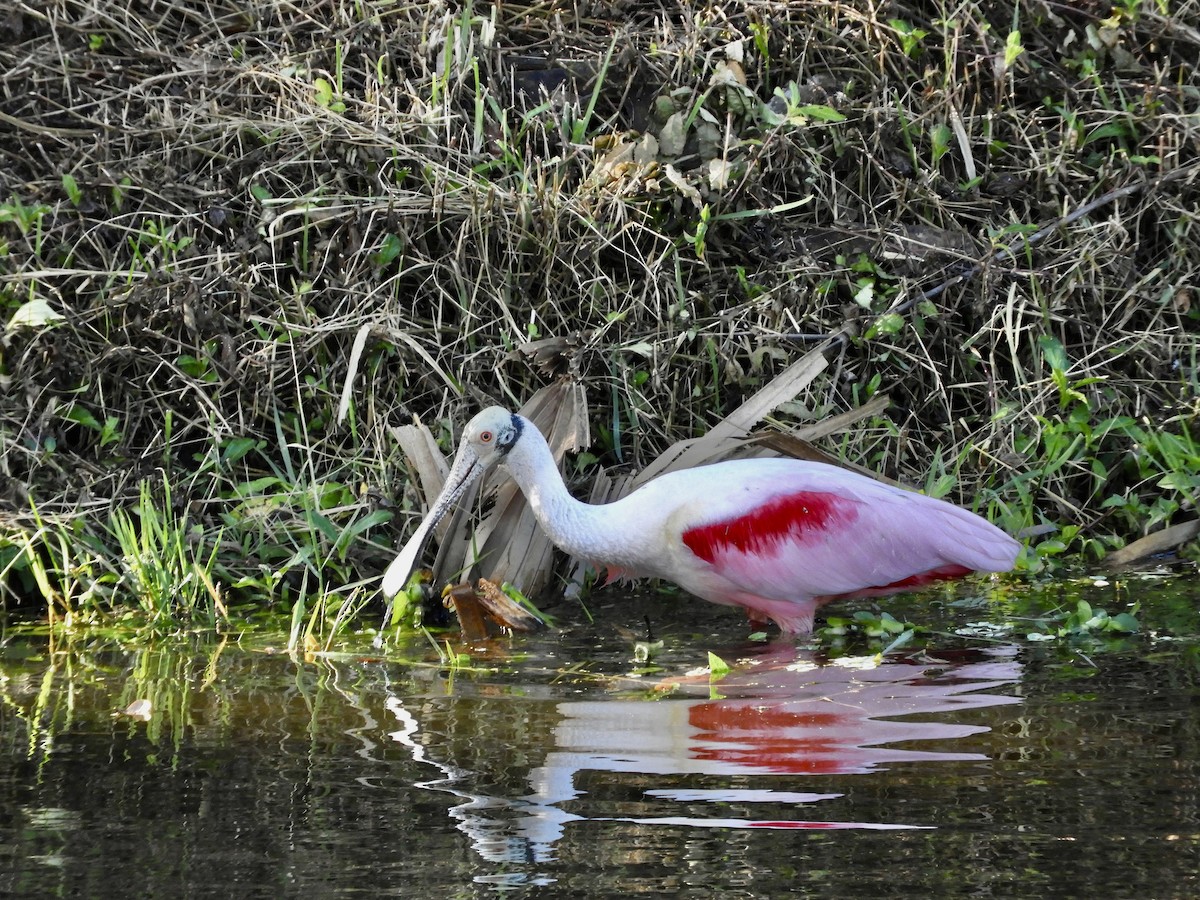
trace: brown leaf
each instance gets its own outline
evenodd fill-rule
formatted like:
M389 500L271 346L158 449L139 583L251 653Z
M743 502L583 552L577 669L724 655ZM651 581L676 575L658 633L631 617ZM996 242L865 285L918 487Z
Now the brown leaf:
M813 381L828 365L824 353L826 344L822 344L791 365L743 403L740 407L714 426L703 437L677 442L648 465L636 478L630 489L644 484L660 474L670 471L690 468L715 459L736 449L741 445L751 429L781 404L793 399Z
M544 628L544 623L529 611L514 601L494 582L482 578L477 581L477 595L487 616L504 627L521 632L532 632Z
M449 468L431 431L422 422L416 421L411 425L393 427L391 431L407 460L410 467L415 469L426 506L442 491ZM451 520L448 516L437 528L438 539L443 541L451 526Z
M789 433L770 430L757 432L750 438L753 443L766 447L784 456L834 465L857 472L875 480L901 487L906 486L877 472L840 460L817 447L810 442L826 436L843 432L861 420L882 414L891 403L887 394L877 394L860 407L827 418L808 426L798 428Z
M147 699L138 699L131 702L125 709L121 710L118 714L145 721L149 721L152 717L152 702Z

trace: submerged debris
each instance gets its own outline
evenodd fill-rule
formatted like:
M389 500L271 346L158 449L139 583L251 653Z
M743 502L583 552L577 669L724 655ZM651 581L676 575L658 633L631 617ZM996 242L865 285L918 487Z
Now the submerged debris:
M488 621L507 631L531 632L543 629L547 622L532 611L529 606L518 603L500 586L486 579L480 578L474 587L465 582L445 589L444 594L446 605L454 609L458 618L464 639L470 641L483 639L489 635Z

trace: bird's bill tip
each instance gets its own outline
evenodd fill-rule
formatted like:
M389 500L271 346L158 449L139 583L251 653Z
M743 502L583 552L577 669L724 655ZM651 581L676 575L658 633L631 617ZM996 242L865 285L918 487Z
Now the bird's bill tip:
M384 597L391 601L406 585L410 575L416 563L417 557L423 548L424 542L424 534L428 529L421 527L413 537L404 547L388 567L384 574L381 587Z

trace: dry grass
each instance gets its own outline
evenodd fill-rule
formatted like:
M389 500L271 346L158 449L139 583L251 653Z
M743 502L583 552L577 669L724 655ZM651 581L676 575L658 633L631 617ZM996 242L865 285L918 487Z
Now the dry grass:
M106 571L109 510L134 502L143 481L164 469L201 550L219 545L222 584L293 602L376 574L398 529L380 527L404 471L387 429L415 414L448 430L486 400L515 406L552 377L516 350L534 339L561 338L572 350L560 364L583 383L595 411L593 452L606 464L635 464L708 427L822 336L843 332L831 365L784 417L800 424L857 406L878 390L893 397L889 413L827 448L859 463L979 505L1013 529L1045 522L1069 526L1064 544L1092 551L1191 515L1200 463L1189 433L1197 411L1197 187L1200 8L1198 2L896 4L793 2L528 4L136 2L130 5L54 0L0 14L0 308L35 318L4 333L1 419L9 594L36 593L15 539L39 528L30 507L91 549L92 569L57 564L61 592L79 598Z

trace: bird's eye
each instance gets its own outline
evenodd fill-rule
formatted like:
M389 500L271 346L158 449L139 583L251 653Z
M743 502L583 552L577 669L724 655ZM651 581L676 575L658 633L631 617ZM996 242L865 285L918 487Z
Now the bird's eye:
M479 434L479 439L481 443L488 444L492 442L493 438L493 433L490 431L484 431Z

